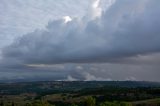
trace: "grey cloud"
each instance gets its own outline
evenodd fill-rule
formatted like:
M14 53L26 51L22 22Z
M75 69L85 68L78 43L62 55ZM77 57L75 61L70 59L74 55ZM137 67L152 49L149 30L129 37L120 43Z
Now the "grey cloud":
M75 79L86 80L133 80L142 81L142 80L149 81L147 80L154 81L159 81L159 77L160 73L159 71L160 67L158 66L143 65L139 65L117 64L112 64L105 63L101 64L80 64L76 65L79 67L80 66L84 68L78 69L74 68L70 73L69 75Z
M1 71L4 76L8 76L7 72L12 73L11 71L12 69L14 75L10 75L14 79L17 74L25 78L29 78L34 79L34 75L35 77L38 70L41 74L36 77L39 79L68 80L126 80L150 80L154 81L159 80L159 73L160 49L160 29L159 31L160 25L160 0L117 0L113 5L106 10L102 12L102 16L94 19L94 21L90 16L86 16L81 19L77 18L73 18L70 22L64 24L64 20L56 20L49 22L44 30L36 30L33 32L24 35L16 39L13 44L4 48L2 52L2 58L0 64L1 70L7 70L6 72ZM19 74L21 69L24 74ZM14 71L17 70L18 72Z
M15 68L10 69L6 69L5 68L3 72L1 68L0 77L0 81L4 80L13 81L31 81L36 80L34 81L41 80L65 80L69 81L74 80L83 80L87 81L94 80L100 81L99 80L103 81L116 80L132 80L143 81L141 80L150 81L158 81L160 80L159 77L160 73L159 71L160 67L158 66L154 67L156 66L138 65L118 64L112 64L104 63L102 64L61 64L57 66L58 65L42 66L30 66L30 68L26 69L13 69Z
M70 22L66 24L61 20L54 21L48 24L45 30L38 30L23 36L18 39L14 43L3 50L3 55L4 59L9 59L11 58L19 61L24 64L49 64L62 63L97 62L106 62L119 61L119 59L127 57L134 56L141 54L155 53L160 51L160 33L159 29L160 25L160 16L159 12L160 8L159 6L160 2L159 0L154 0L150 1L146 0L140 0L142 1L137 0L133 1L129 0L124 0L122 1L116 1L108 10L104 12L100 18L83 23L84 20L74 19Z

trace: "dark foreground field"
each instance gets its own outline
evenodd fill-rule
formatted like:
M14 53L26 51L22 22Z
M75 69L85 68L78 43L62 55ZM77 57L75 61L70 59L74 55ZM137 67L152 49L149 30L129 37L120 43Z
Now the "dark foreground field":
M56 81L52 81L48 82L35 82L13 83L1 83L0 86L0 106L160 106L160 83L150 82L146 82L124 81L114 81L100 82L94 81L88 82L78 81L74 82Z

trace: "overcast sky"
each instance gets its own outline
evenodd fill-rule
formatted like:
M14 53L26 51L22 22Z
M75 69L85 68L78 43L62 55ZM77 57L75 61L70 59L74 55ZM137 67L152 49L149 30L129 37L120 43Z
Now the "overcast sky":
M78 80L83 80L87 81L94 80L100 81L121 80L152 81L160 81L160 5L160 0L44 0L11 0L1 0L0 3L0 81L15 81L50 80L65 80L69 81Z

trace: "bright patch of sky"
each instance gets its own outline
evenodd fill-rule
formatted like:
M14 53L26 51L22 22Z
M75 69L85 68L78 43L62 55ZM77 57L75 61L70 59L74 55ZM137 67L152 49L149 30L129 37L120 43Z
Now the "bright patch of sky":
M52 21L69 15L71 17L82 17L87 11L91 2L91 0L37 0L1 0L0 3L0 48L10 44L17 36L21 36L25 34L33 31L37 29L41 29L45 28L49 21Z

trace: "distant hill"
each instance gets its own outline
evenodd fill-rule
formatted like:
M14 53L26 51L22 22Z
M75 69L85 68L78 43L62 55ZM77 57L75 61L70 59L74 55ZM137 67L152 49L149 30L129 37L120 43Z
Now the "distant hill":
M96 102L97 106L107 106L105 105L99 105L102 104L112 104L112 106L122 106L117 104L122 104L126 103L123 106L159 106L160 102L160 83L156 82L134 81L40 81L38 82L28 82L6 83L0 83L0 106L11 106L15 106L12 104L16 104L16 106L89 106L86 103L88 97L89 102L91 100ZM40 105L41 104L51 104L49 105ZM39 105L35 105L35 103L39 104ZM73 105L74 103L78 105Z
M113 87L125 87L129 88L144 87L160 87L160 83L158 82L154 82L136 81L41 81L39 82L28 82L10 83L0 83L0 94L7 94L5 93L14 94L19 94L28 92L35 93L50 92L54 93L55 92L61 92L76 91L88 88L94 89L93 88Z

